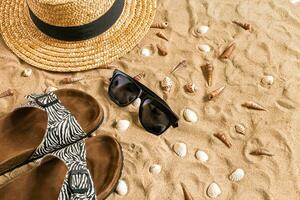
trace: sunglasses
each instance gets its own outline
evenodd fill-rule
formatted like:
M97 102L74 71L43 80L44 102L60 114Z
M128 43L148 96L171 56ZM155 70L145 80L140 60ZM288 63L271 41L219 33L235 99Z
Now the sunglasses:
M160 135L164 132L171 126L175 128L178 127L178 122L179 118L171 109L166 102L148 88L142 84L138 81L121 71L115 70L111 79L108 91L110 97L112 101L121 107L127 106L133 102L138 98L142 100L139 109L139 119L142 125L147 131L156 135Z

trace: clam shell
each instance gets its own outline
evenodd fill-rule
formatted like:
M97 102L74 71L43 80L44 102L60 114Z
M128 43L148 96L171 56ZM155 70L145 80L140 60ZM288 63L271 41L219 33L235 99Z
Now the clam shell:
M186 156L187 152L187 147L185 143L178 142L179 143L175 143L173 146L173 149L176 154L180 157L182 158Z
M46 88L45 92L47 93L52 92L58 90L58 89L52 86L50 86Z
M230 180L236 182L237 182L243 179L243 178L245 174L244 170L240 168L237 169L231 173L231 175L229 177Z
M274 81L274 77L271 75L267 75L265 76L261 79L261 83L264 85L272 85Z
M193 111L193 110L186 108L183 113L183 115L186 121L190 122L195 123L198 121L198 117L196 113L196 112Z
M199 150L196 152L196 157L199 161L203 162L207 162L209 158L207 153L205 151Z
M150 173L155 174L159 174L161 171L161 166L157 164L154 164L150 166L149 171Z
M208 26L202 25L203 26L199 26L197 29L197 33L204 34L208 32L209 28Z
M210 52L211 48L209 45L205 44L200 44L198 47L200 50L206 53Z
M119 180L118 184L116 188L116 193L121 196L125 196L128 192L128 188L127 183L123 180Z
M137 98L137 99L133 101L132 105L137 108L139 108L141 103L141 99L139 98Z
M222 192L218 184L214 182L212 182L209 186L207 190L207 195L211 198L217 198L221 193Z
M22 72L22 76L27 77L31 76L32 74L32 69L28 68L26 69Z
M236 124L235 127L236 132L240 134L245 135L246 129L246 127L242 124Z
M173 83L174 82L170 79L172 78L166 77L161 81L160 85L161 83L161 87L164 91L168 92L172 89Z
M115 126L117 130L122 132L127 130L129 128L130 124L131 123L127 120L119 120L117 121Z

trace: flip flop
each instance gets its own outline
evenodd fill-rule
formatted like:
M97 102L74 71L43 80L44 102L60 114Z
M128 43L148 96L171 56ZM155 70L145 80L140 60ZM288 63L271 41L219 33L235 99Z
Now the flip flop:
M86 93L75 89L63 89L45 94L36 94L27 96L28 102L25 106L16 109L12 112L0 119L0 175L1 175L18 167L40 158L52 152L62 148L86 137L99 127L103 120L103 110L94 98Z
M18 177L1 188L0 189L0 197L4 200L52 200L56 199L61 200L73 199L92 200L96 199L100 200L104 199L115 190L117 184L122 172L123 164L123 159L121 146L114 138L107 135L102 135L86 139L75 143L42 158L41 164L29 172Z

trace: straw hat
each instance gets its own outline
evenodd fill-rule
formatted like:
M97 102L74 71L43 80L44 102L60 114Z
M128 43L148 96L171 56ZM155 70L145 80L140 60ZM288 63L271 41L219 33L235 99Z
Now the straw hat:
M95 68L109 63L130 51L145 35L149 29L154 18L156 6L156 0L0 0L0 31L8 47L18 56L25 61L32 65L45 70L65 72L74 71L81 71Z

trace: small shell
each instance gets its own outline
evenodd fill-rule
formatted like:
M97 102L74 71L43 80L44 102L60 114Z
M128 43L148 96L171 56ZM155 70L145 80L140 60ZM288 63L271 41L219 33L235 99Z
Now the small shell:
M225 88L225 86L223 86L209 93L207 97L208 97L208 100L212 100L214 98L218 96L222 93Z
M212 182L209 186L207 190L207 195L211 198L217 198L221 193L222 192L218 184L214 182Z
M117 130L122 132L127 130L129 128L130 124L131 123L127 120L119 120L117 121L115 126Z
M178 69L187 67L187 65L186 60L184 60L182 61L174 67L173 68L171 72L172 73L173 73L178 70Z
M22 72L22 76L27 77L31 76L32 74L32 69L28 68L26 69Z
M193 123L196 123L198 121L198 117L196 113L197 112L195 112L192 110L187 108L185 109L184 110L183 115L186 121Z
M198 89L195 85L194 83L189 83L184 86L185 90L189 93L195 93Z
M65 84L69 84L77 82L84 79L82 78L84 77L67 77L63 79L62 78L61 83Z
M141 50L141 54L146 57L148 57L152 55L153 55L154 52L153 47L147 46L148 47L143 47Z
M182 188L184 195L184 200L194 200L193 196L192 196L187 187L184 183L181 183Z
M134 107L139 108L141 103L141 99L139 98L138 98L135 100L134 101L132 104Z
M162 56L166 56L168 54L167 50L163 47L161 45L157 44L156 47L157 45L158 54Z
M245 135L246 129L246 127L242 124L236 124L235 127L235 131L240 134Z
M209 158L207 153L205 151L199 150L196 152L196 157L199 161L203 162L207 162Z
M165 77L160 83L162 89L167 92L171 92L169 91L171 90L173 85L173 80L172 82L171 78L167 77Z
M139 81L146 76L145 72L142 72L133 77L135 80Z
M48 86L50 87L47 87L45 91L46 93L53 92L57 90L58 90L58 89L52 86Z
M149 169L150 173L155 174L159 174L161 171L161 166L157 164L152 164L154 165L151 165Z
M242 106L247 108L250 109L257 110L266 111L266 109L262 106L257 103L256 103L252 101L250 101L243 103Z
M257 149L252 151L251 150L250 154L256 156L269 156L270 157L274 155L272 154L267 150L265 149Z
M14 90L10 89L9 89L1 93L0 94L0 98L6 97L9 96L13 96L14 94Z
M186 156L187 152L187 147L185 143L184 143L178 142L180 143L176 143L173 145L173 149L176 154L180 157L182 158Z
M295 4L300 3L300 0L290 0L290 3Z
M235 49L236 48L236 44L237 43L233 42L229 44L220 56L221 59L226 59L230 58L230 57Z
M270 75L267 75L263 77L261 81L262 84L265 85L272 85L274 81L274 77Z
M214 67L209 63L205 64L207 65L202 66L202 69L207 82L208 86L211 86L212 84L212 80Z
M245 174L244 170L240 168L236 169L234 172L233 171L229 177L230 180L236 182L237 182L243 179L243 178Z
M151 28L153 28L166 29L168 26L168 22L160 22L156 23L153 23L151 26Z
M128 192L128 188L127 184L124 180L120 180L119 179L118 184L116 188L116 193L121 196L125 196Z
M161 32L158 32L156 35L161 38L167 41L169 41L165 34Z
M198 47L200 50L206 53L210 52L211 49L209 45L205 44L200 44Z
M214 136L224 143L228 148L231 148L232 144L231 143L224 133L218 132L220 133L215 133Z
M202 25L204 26L199 26L197 29L197 33L204 34L208 32L209 28L208 26Z

